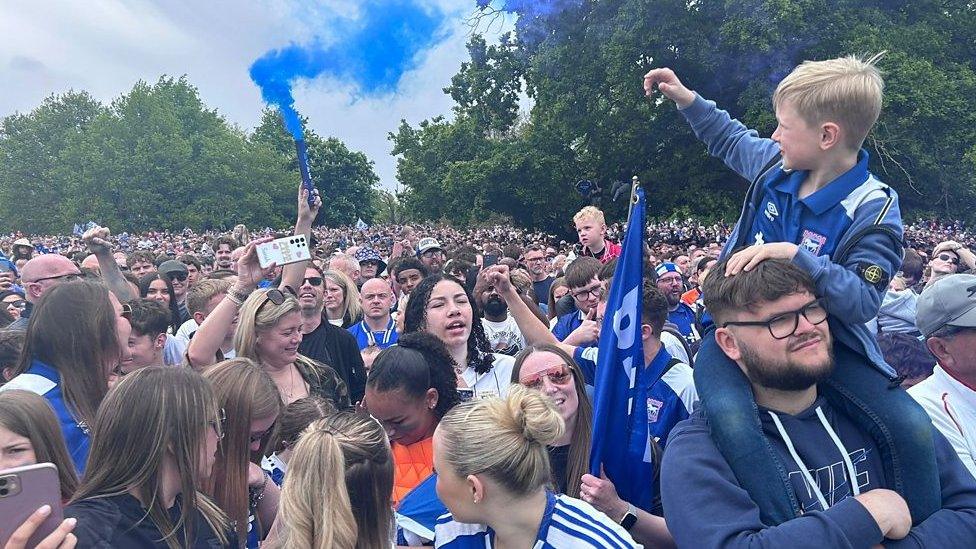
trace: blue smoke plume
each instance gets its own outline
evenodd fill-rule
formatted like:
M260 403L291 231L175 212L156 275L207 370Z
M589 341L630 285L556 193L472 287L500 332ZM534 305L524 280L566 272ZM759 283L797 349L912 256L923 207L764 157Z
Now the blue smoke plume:
M517 19L515 23L516 36L530 51L534 51L539 44L552 34L553 30L550 19L570 10L579 9L583 4L583 0L475 0L477 9L483 13L502 12L517 15Z
M333 41L326 43L317 38L311 44L303 45L293 43L286 47L270 51L254 62L250 68L251 79L259 86L265 101L279 108L289 132L298 140L303 140L302 126L294 105L292 87L296 80L327 76L355 86L356 93L366 96L394 92L404 73L416 66L418 54L436 45L448 35L444 24L445 14L435 6L421 0L360 0L359 5L359 18L330 22L338 30Z

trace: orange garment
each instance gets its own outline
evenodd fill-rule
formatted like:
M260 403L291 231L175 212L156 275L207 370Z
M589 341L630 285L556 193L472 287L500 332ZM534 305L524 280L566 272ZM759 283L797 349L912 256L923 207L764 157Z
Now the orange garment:
M393 501L394 505L398 505L401 499L405 496L414 488L433 473L433 462L432 437L407 445L402 445L398 443L391 443L395 467L394 474Z
M682 294L681 301L687 305L692 306L694 305L701 295L701 292L697 287Z

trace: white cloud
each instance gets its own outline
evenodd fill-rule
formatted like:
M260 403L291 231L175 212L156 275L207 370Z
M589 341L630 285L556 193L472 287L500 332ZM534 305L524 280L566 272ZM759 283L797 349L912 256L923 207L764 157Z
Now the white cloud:
M105 103L128 91L137 80L155 81L161 74L184 75L199 88L204 103L247 130L258 124L263 106L260 94L248 77L248 66L266 51L327 34L330 14L345 13L357 3L350 0L329 0L312 3L299 0L266 0L262 2L200 1L156 2L145 0L112 1L37 0L33 2L0 2L0 48L0 116L31 110L49 95L71 89L88 91ZM395 160L386 134L396 129L402 117L412 124L439 114L450 116L452 101L442 92L467 56L465 47L470 31L465 19L473 12L474 0L428 0L450 14L450 34L445 41L420 56L420 66L405 75L395 95L354 100L349 89L333 81L319 80L301 83L296 90L296 105L319 135L337 137L374 160L383 186L392 189L395 183Z

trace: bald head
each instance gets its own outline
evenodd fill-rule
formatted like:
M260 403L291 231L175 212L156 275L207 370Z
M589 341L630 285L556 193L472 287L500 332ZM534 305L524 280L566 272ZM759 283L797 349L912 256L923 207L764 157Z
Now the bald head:
M360 292L360 297L364 315L368 322L384 323L389 319L390 313L393 303L393 294L391 289L389 283L379 278L373 278L368 280L364 283Z
M45 254L34 257L25 264L21 272L21 278L27 291L26 298L30 303L36 303L44 292L71 276L80 276L80 271L74 263L65 257L58 254Z

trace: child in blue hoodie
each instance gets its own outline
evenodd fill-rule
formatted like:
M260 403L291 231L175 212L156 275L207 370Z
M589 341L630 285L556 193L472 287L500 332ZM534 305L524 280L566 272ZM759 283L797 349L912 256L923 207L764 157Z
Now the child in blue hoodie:
M868 154L861 145L880 114L883 82L873 58L866 60L850 57L801 64L777 86L773 99L778 125L771 139L763 138L683 85L670 68L650 70L643 82L648 96L656 89L673 100L710 153L752 183L740 217L722 254L729 259L724 276L733 276L769 258L790 260L812 276L830 314L830 326L838 343L863 355L873 367L873 374L865 375L864 367L839 365L832 379L848 390L850 401L871 413L857 415L894 465L888 472L918 521L939 508L938 476L930 432L925 415L900 388L894 370L885 363L873 333L864 324L876 316L889 281L901 265L903 229L896 193L868 172ZM696 362L695 381L716 443L741 484L758 503L765 521L779 524L796 516L788 487L767 482L778 469L772 450L763 441L762 428L747 378L717 347L712 336L706 337Z

